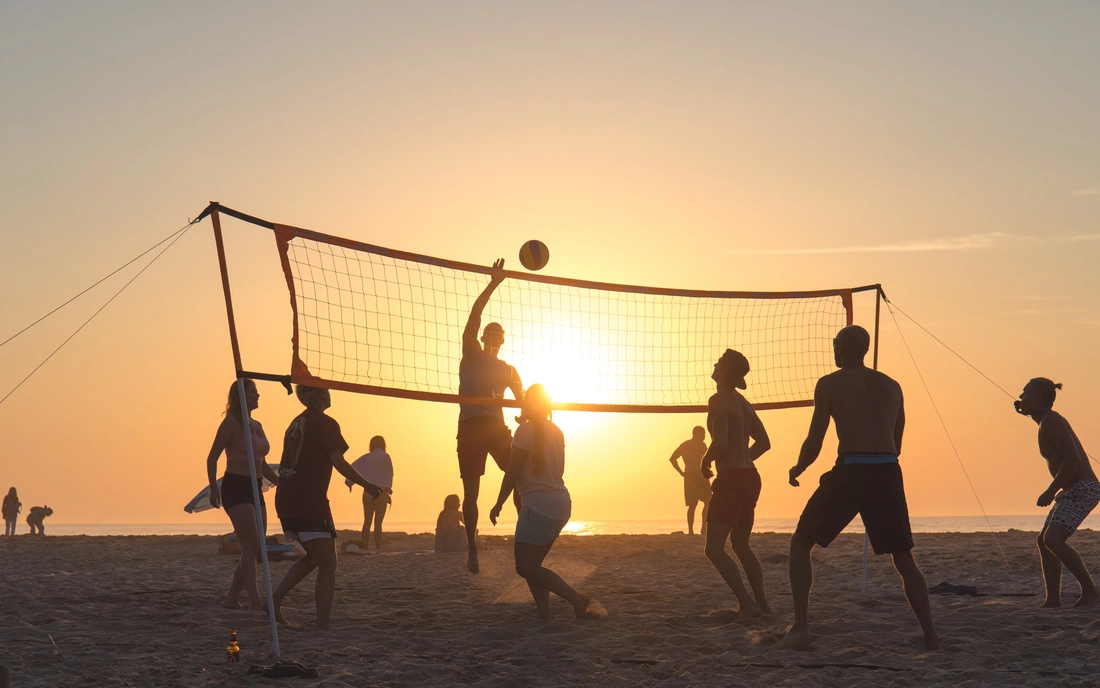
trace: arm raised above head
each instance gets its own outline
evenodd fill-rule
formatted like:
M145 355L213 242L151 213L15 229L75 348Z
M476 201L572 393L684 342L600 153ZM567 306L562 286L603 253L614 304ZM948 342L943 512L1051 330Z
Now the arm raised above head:
M481 319L484 309L492 295L504 278L503 272L504 258L495 261L489 283L474 302L466 325L463 332L462 340L464 353L471 348L480 348L478 341L478 331L480 327Z

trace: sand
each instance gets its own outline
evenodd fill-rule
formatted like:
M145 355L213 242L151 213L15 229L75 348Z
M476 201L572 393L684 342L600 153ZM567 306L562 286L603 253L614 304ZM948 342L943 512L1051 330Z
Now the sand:
M859 591L860 536L842 536L829 549L815 551L816 579L811 603L812 647L806 653L755 644L754 639L783 629L792 616L786 570L788 534L757 534L752 541L763 563L774 615L760 619L735 620L732 595L702 554L702 538L683 535L561 537L548 561L579 589L601 599L611 616L598 621L574 621L566 603L553 599L554 621L537 623L526 589L513 571L510 541L487 536L478 577L465 572L463 555L431 555L432 535L390 535L384 555L341 556L332 631L314 632L312 577L288 598L283 610L293 627L280 629L282 655L318 668L319 679L266 679L244 675L249 666L274 661L266 615L218 608L236 559L217 554L217 538L192 536L0 538L0 661L12 668L14 686L178 686L277 685L309 686L426 685L782 685L799 686L1096 685L1100 653L1100 611L1070 608L1039 610L1042 588L1033 533L1011 532L999 536L1012 568L1007 570L990 534L917 534L916 556L931 585L943 581L977 586L983 597L933 596L932 604L944 647L926 653L888 557L872 557L867 595ZM1100 572L1100 534L1082 531L1072 539L1094 571ZM238 630L243 663L227 666L224 652L231 628ZM1072 604L1079 592L1067 573L1064 601ZM290 564L277 561L272 568L276 581Z

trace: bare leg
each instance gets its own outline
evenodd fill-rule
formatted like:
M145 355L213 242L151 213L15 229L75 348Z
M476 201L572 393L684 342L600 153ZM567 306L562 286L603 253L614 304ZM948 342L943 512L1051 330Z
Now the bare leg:
M789 627L783 644L788 647L803 650L808 649L811 640L808 628L808 608L809 596L813 581L812 556L813 542L796 532L791 538L789 561L789 574L792 592L794 612L794 623Z
M259 609L263 602L258 589L256 579L256 561L259 550L260 536L257 528L254 507L250 504L240 504L227 510L241 546L241 557L235 570L230 589L222 604L226 608L239 609L238 597L242 589L248 594L250 609Z
M480 477L473 478L463 478L464 496L462 504L463 518L467 536L468 552L468 558L467 567L470 572L475 574L479 572L478 552L476 542L477 524L479 515L477 502L480 485Z
M281 604L286 595L299 583L315 569L317 565L310 554L310 549L303 544L306 554L294 562L284 575L272 594L276 621L281 624L287 623L281 612Z
M387 510L387 504L384 498L380 498L375 506L373 514L374 524L374 543L376 552L381 552L382 534L382 523Z
M708 533L708 522L707 520L709 511L709 498L703 500L703 507L701 519L700 533L704 536Z
M319 630L326 630L330 627L331 614L334 598L337 561L336 541L332 538L322 538L302 543L304 548L317 565L318 573L315 589L315 597L317 613L316 625Z
M524 570L541 567L543 561L551 546L540 547L535 545L526 545L522 543L515 543L515 557L517 574L521 569L520 561L523 556L529 557L529 561L524 562ZM547 620L551 618L550 611L550 591L540 586L532 579L524 576L536 604L537 618L541 620ZM525 548L520 550L521 545ZM528 548L535 548L528 551Z
M896 553L892 555L895 568L901 576L906 597L922 629L926 649L935 650L940 646L933 622L927 585L923 574L918 567L911 551L901 553Z
M373 515L373 499L365 489L363 492L362 499L364 514L364 522L361 535L361 539L365 548L369 542L369 536L371 527L371 523Z
M766 596L762 568L758 559L749 545L749 539L751 532L751 527L745 526L738 526L733 528L730 538L733 550L741 564L753 593L754 599L761 612L767 614L771 613Z
M1063 566L1057 555L1047 547L1044 541L1047 534L1047 526L1044 526L1037 539L1037 544L1040 554L1045 590L1045 600L1040 606L1046 608L1055 608L1061 606L1060 597Z
M694 532L694 519L696 507L695 502L693 504L687 507L686 520L687 520L688 534L693 536Z
M1095 606L1100 603L1100 594L1086 566L1077 552L1067 541L1070 534L1067 529L1059 525L1050 525L1044 530L1043 543L1074 576L1080 584L1081 590L1081 595L1075 606Z
M736 562L725 552L725 542L734 527L725 524L714 523L708 531L705 542L705 555L715 567L732 591L739 603L739 611L749 616L757 616L761 615L761 609L750 596L742 581L739 569Z
M573 606L575 615L579 618L585 617L590 605L593 601L591 597L577 592L556 573L542 566L542 562L552 545L541 546L517 542L514 548L517 573L527 581L533 592L537 588L553 593L566 600ZM546 603L546 616L542 616L542 609L539 610L540 618L549 618L549 601L547 592ZM538 604L538 596L535 603Z

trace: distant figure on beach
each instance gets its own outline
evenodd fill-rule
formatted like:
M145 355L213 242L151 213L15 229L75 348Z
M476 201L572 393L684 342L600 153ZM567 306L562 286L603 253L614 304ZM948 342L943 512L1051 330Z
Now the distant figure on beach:
M235 381L229 389L224 417L219 426L207 458L207 468L210 504L215 508L224 508L230 519L241 547L241 556L234 570L229 590L222 602L222 606L229 609L242 609L239 599L242 591L247 592L249 609L259 609L264 605L257 583L257 565L267 528L266 504L262 492L262 477L277 485L280 480L264 459L270 451L270 444L259 421L250 416L257 409L260 396L254 380L246 379L244 383L256 477L256 489L259 489L263 523L258 525L254 501L252 482L238 385ZM226 457L226 468L219 487L217 476L217 462L223 451Z
M925 647L937 650L938 638L933 623L926 581L912 554L913 542L899 459L905 422L902 390L897 382L863 364L871 340L866 330L855 325L842 328L833 341L834 359L839 370L822 377L816 385L812 421L796 465L789 470L789 484L799 487L798 477L817 459L831 419L835 422L838 445L837 465L821 477L819 486L805 506L790 545L789 571L794 605L794 624L788 629L784 644L795 649L808 649L811 639L808 629L808 604L813 575L811 555L814 545L827 547L858 513L861 517L875 554L891 553L894 565L900 575L906 597L922 629Z
M485 473L487 455L491 455L501 470L506 470L511 450L511 433L504 421L502 407L461 404L458 424L457 451L464 492L462 503L468 550L467 568L472 573L479 573L476 533L479 515L477 502L481 478ZM523 400L523 386L516 369L497 357L504 340L504 329L499 323L491 322L485 326L479 345L477 336L483 311L493 293L503 280L504 259L498 259L494 264L489 284L474 302L462 339L462 356L459 367L459 395L503 399L505 390L510 389L518 402Z
M463 518L460 509L460 499L456 493L445 497L444 506L437 519L435 538L435 552L461 552L467 549L466 533L463 523Z
M16 488L13 485L3 500L2 507L2 513L5 524L5 536L14 536L16 533L16 527L18 515L21 511L22 505L18 497Z
M43 522L45 518L53 515L53 510L47 506L38 507L38 505L30 508L28 515L25 522L30 526L30 535L44 535L44 526Z
M375 436L370 439L369 447L370 451L359 458L350 465L368 481L382 489L382 495L375 499L368 490L363 490L364 523L362 533L362 540L365 547L369 541L368 536L372 532L371 525L373 520L373 531L375 551L380 553L382 541L382 523L388 507L392 503L393 467L391 458L386 451L386 444L383 436ZM350 490L354 482L346 478L345 483Z
M543 384L534 384L527 391L523 403L523 422L516 431L509 460L496 503L490 512L490 520L495 525L504 505L514 489L519 495L521 505L515 535L514 553L516 572L525 579L535 600L538 619L550 619L550 592L560 596L572 605L576 618L594 618L607 615L601 605L589 596L580 594L554 572L541 565L571 515L571 499L563 480L565 466L563 433L552 421L551 399Z
M749 543L754 522L755 508L761 489L761 479L753 462L770 449L770 441L762 422L751 405L737 390L747 388L745 377L750 369L747 359L739 352L727 348L714 367L712 377L717 384L717 392L709 399L707 424L711 434L711 444L702 460L701 475L710 478L712 462L718 471L712 487L711 507L707 516L709 524L705 542L705 553L737 598L741 615L756 616L770 612L765 592L762 568ZM737 564L726 552L725 545L728 538L753 591L751 598L743 583Z
M1038 445L1053 480L1037 501L1038 506L1045 507L1054 502L1037 542L1040 555L1046 594L1042 607L1059 607L1063 564L1080 583L1081 593L1075 606L1096 606L1100 601L1100 594L1085 564L1076 550L1068 543L1068 539L1100 501L1100 485L1081 442L1065 418L1052 409L1057 392L1063 386L1046 378L1034 378L1027 383L1014 405L1018 413L1031 417L1038 425Z
M687 523L689 536L694 534L694 518L697 504L702 501L703 507L701 518L701 534L705 536L707 532L707 518L711 495L710 480L701 474L702 459L707 450L704 427L695 426L692 439L681 443L671 456L669 460L673 467L683 478L685 504L687 508ZM680 468L678 460L683 458L684 468Z
M275 504L286 539L299 542L307 554L292 564L272 594L276 619L280 623L286 623L281 613L281 601L300 582L316 568L318 572L315 591L317 613L316 624L319 631L330 627L337 564L336 533L327 495L333 469L363 488L375 499L381 498L382 490L361 476L343 457L348 447L341 433L339 424L323 412L331 405L330 392L326 389L297 385L296 396L306 409L291 422L285 433Z

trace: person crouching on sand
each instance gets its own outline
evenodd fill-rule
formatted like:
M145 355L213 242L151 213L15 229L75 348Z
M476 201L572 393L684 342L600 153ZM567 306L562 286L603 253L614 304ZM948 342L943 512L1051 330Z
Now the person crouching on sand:
M1034 378L1028 382L1015 405L1017 412L1030 417L1038 424L1038 444L1041 456L1047 461L1048 469L1053 479L1050 485L1038 498L1037 505L1044 508L1054 502L1038 538L1046 595L1042 607L1059 607L1063 564L1075 577L1081 586L1080 597L1075 606L1096 606L1100 601L1096 585L1077 551L1068 543L1068 539L1100 501L1100 485L1080 441L1066 419L1052 409L1057 390L1063 386L1045 378Z
M553 592L573 605L576 618L594 618L606 615L601 605L590 597L577 592L558 575L541 565L571 515L571 498L563 481L564 465L564 435L551 419L551 399L543 384L534 384L525 392L522 405L524 422L517 429L512 444L509 460L496 503L490 512L490 520L495 525L505 503L514 489L519 494L520 510L515 536L514 552L516 572L527 581L537 607L537 619L550 619L549 594Z
M30 528L30 535L44 535L44 519L49 516L53 516L53 510L48 505L43 507L34 506L30 508L26 521Z
M754 463L771 445L764 426L751 405L736 389L746 389L745 375L749 372L749 363L741 353L728 348L715 365L712 377L717 382L717 392L709 399L707 423L711 434L711 444L702 460L701 474L709 479L711 462L715 463L718 473L712 487L705 547L705 554L733 592L739 603L739 611L753 617L770 611L767 603L761 564L748 544L754 521L754 512L761 488L761 480ZM751 598L743 583L737 565L724 549L727 538L744 570L752 591Z
M250 609L260 609L263 604L256 578L259 550L266 534L267 517L266 506L262 493L262 476L277 485L280 480L265 460L270 448L261 423L250 416L250 428L255 470L263 523L258 525L254 500L238 385L235 381L229 390L225 415L217 431L207 458L207 469L209 485L209 500L212 507L224 509L229 517L241 547L241 556L234 570L230 588L221 605L230 609L241 609L239 598L242 590L247 593ZM257 409L260 397L255 381L246 378L244 382L246 406L249 414ZM226 469L219 486L217 477L217 462L224 450L226 457Z
M336 533L327 496L333 467L346 478L363 488L376 500L382 493L381 489L361 476L344 458L348 446L341 434L339 424L323 412L332 404L329 390L298 385L295 394L307 409L293 420L285 433L282 457L279 470L280 481L276 491L275 505L287 540L296 540L307 553L290 567L272 594L276 618L279 623L286 623L281 613L281 602L292 589L317 567L318 573L315 590L318 630L326 630L329 626L334 595L337 560Z

